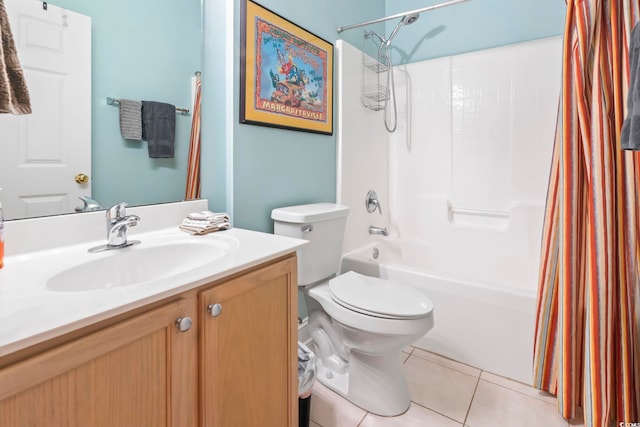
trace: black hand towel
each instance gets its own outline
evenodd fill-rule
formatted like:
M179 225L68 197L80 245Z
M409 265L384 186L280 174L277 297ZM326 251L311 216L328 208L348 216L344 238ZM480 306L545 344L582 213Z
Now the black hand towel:
M169 104L150 101L142 101L142 139L148 141L148 152L150 158L174 158L174 153L175 126L176 118L176 106Z

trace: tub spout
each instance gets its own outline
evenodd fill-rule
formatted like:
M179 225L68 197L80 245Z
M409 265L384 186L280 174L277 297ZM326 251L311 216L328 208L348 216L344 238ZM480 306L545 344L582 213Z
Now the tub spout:
M388 236L388 231L386 227L383 228L374 226L370 226L369 229L369 234L374 235Z

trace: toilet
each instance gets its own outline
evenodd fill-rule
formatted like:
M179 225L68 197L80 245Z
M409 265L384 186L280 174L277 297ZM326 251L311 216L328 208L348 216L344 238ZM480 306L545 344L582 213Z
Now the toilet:
M407 285L388 280L366 276L350 271L339 275L342 243L348 207L330 203L318 203L273 209L274 234L304 239L310 242L298 250L298 285L303 292L309 315L308 327L317 359L318 379L321 383L363 409L381 416L393 416L401 414L409 408L410 397L402 366L400 351L426 334L434 326L433 305L423 294Z

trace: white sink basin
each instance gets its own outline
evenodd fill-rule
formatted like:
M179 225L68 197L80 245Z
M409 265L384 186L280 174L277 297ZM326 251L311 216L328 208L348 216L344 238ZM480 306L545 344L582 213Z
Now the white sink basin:
M92 254L87 261L61 271L49 278L45 284L48 289L56 291L83 291L100 290L138 284L170 278L177 275L200 267L224 256L228 252L224 248L206 241L183 240L153 245L145 245L144 241L138 245Z

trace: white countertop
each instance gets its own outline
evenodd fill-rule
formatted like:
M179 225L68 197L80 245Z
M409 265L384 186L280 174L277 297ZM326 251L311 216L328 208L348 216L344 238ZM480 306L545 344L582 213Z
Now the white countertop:
M226 231L212 233L202 236L190 236L173 226L130 236L142 242L139 246L156 244L164 239L191 239L210 242L224 249L226 254L212 262L174 276L151 282L95 290L77 291L59 291L48 289L46 285L48 278L60 271L83 262L97 255L88 253L88 248L103 244L103 240L92 241L37 251L21 253L5 257L5 266L0 271L0 357L32 345L147 304L175 295L290 253L307 242L302 240L234 228Z

